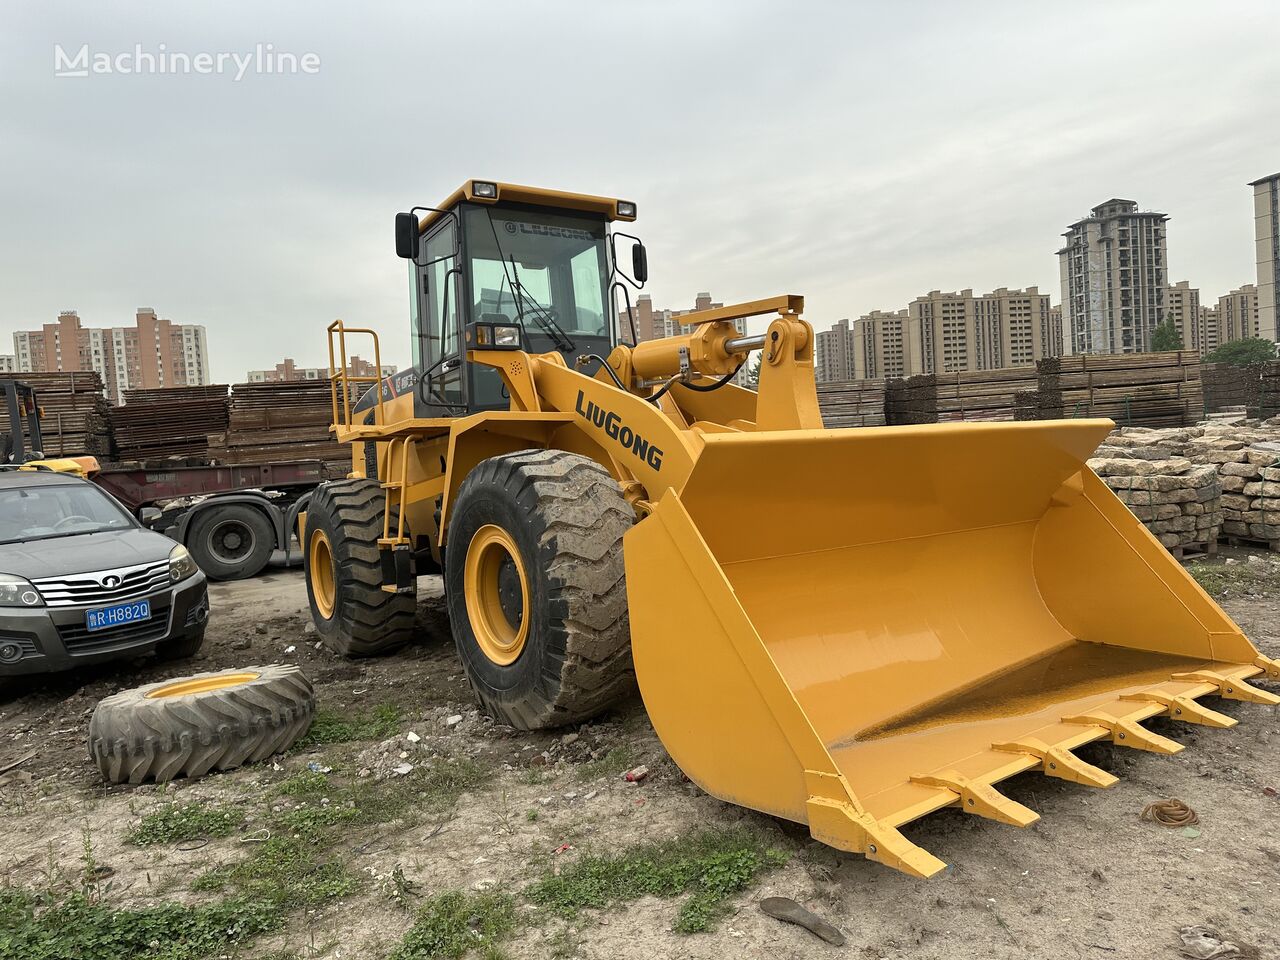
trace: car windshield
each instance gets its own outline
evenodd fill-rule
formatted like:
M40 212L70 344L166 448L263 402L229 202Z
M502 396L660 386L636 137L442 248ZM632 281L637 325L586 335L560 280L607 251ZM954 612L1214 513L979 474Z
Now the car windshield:
M0 543L7 543L124 529L134 525L129 516L107 496L95 487L84 483L46 484L0 489Z

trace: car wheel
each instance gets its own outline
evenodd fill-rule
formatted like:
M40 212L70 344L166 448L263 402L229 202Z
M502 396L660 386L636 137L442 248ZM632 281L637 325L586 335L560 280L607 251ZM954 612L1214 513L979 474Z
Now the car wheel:
M202 572L214 580L237 580L255 576L266 566L275 548L275 532L269 519L259 510L247 504L229 504L205 508L195 516L186 542Z

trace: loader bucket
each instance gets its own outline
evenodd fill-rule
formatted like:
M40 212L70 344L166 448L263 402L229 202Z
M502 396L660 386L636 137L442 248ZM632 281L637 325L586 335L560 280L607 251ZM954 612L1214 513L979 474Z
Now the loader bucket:
M1261 656L1235 625L1084 463L1113 425L1107 419L709 435L684 489L667 493L627 535L625 551L635 670L654 727L680 768L709 794L807 825L815 838L924 878L945 864L898 833L899 826L946 805L1022 827L1039 817L992 786L1017 773L1034 770L1083 785L1109 787L1115 777L1075 757L1072 750L1094 739L1165 754L1182 747L1140 725L1157 714L1221 727L1236 721L1196 702L1206 694L1277 704L1279 698L1244 681L1258 674L1280 679L1280 665Z

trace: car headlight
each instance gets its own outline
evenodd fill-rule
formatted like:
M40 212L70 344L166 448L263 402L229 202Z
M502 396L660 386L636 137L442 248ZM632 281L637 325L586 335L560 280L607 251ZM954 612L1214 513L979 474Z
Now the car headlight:
M178 544L171 551L169 557L169 567L171 580L177 582L197 573L199 569L196 563L185 546Z
M17 576L6 574L0 574L0 606L7 607L39 607L44 605L43 599L36 588L27 580Z

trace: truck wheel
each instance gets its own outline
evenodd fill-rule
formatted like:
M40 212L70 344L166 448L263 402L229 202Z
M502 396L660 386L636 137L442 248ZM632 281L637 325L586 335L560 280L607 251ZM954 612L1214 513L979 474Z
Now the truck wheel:
M634 689L623 560L622 540L635 516L614 479L596 461L563 451L537 449L495 457L479 463L462 483L450 522L445 557L447 602L455 639L467 676L482 707L501 721L521 729L535 729L579 722L595 715Z
M89 727L89 754L108 782L138 784L149 778L162 783L178 776L198 777L212 770L225 770L263 759L290 746L310 725L314 712L312 685L296 666L272 665L204 673L149 684L106 697L95 708Z
M351 479L324 483L314 491L307 510L303 556L311 614L318 634L327 647L344 656L368 656L380 654L406 644L412 638L416 603L416 595L391 593L381 590L382 577L377 540L382 536L385 493L375 480Z
M210 578L216 580L237 580L255 576L266 566L275 548L275 532L270 521L263 512L249 505L238 503L207 507L196 515L187 538L187 544L201 570Z

